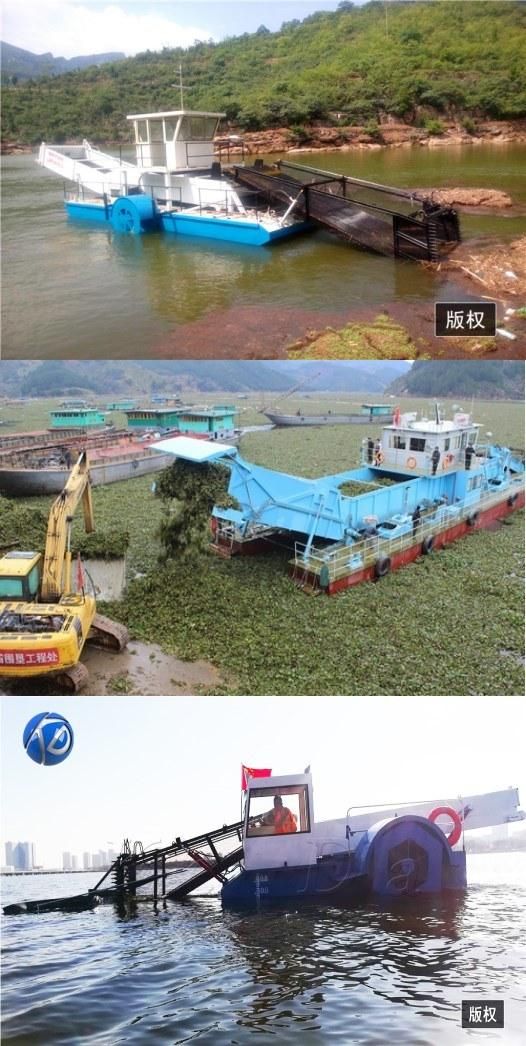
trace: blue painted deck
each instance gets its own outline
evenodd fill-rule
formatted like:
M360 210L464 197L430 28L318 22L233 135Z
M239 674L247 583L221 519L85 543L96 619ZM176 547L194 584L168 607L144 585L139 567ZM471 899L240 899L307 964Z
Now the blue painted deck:
M512 488L512 460L509 449L491 446L485 463L469 470L455 469L445 473L417 477L389 472L384 468L364 467L312 480L276 471L244 461L239 455L225 457L225 463L231 470L228 492L239 502L240 510L214 509L214 515L236 524L243 534L251 524L263 525L329 541L344 541L351 544L369 516L381 522L401 516L400 523L419 506L435 507L438 514L445 513L454 517L461 509L477 505L483 495ZM397 481L389 486L379 486L375 490L352 496L342 494L339 487L347 482L376 483L385 476ZM522 463L515 462L515 472L524 472Z

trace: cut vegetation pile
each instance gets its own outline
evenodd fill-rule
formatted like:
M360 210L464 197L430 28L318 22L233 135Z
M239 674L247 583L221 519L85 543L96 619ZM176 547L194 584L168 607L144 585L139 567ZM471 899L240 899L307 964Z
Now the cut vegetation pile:
M352 322L340 330L329 328L325 331L313 333L301 341L290 346L287 350L290 359L413 359L420 354L418 348L407 331L384 313L369 322Z
M160 527L160 539L167 556L193 560L207 551L210 543L210 517L215 504L230 508L236 503L227 493L229 472L223 465L214 463L201 465L179 459L161 473L157 484L156 493L164 502L165 510Z

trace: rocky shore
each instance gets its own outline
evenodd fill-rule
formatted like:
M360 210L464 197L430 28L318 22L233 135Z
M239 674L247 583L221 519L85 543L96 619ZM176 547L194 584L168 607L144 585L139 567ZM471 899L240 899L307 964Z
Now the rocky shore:
M427 129L387 118L376 125L314 126L302 128L301 131L285 128L243 133L244 152L255 154L319 152L339 150L343 152L355 149L380 149L384 147L402 147L417 146L429 148L456 145L472 145L488 142L499 144L514 142L526 142L526 120L504 121L474 120L469 122L469 132L466 128L467 121L430 121ZM434 133L433 125L442 125L441 134Z
M416 146L432 148L455 145L474 145L490 141L497 145L516 142L526 142L526 119L508 121L486 120L466 117L462 120L443 120L427 114L427 123L420 127L387 117L376 123L365 125L341 125L333 126L315 125L292 129L286 127L254 132L239 132L240 144L230 143L228 152L233 155L240 154L243 150L249 155L283 153L299 154L304 152L349 151L356 149L374 149ZM1 141L0 148L2 155L32 152L35 146L16 141ZM104 148L118 143L96 142ZM226 142L226 133L220 140Z

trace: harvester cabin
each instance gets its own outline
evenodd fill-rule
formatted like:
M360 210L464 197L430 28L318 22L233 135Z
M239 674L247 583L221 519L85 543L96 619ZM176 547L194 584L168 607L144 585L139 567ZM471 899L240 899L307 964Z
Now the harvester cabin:
M96 408L62 408L49 412L52 429L68 428L77 427L82 429L103 426L106 424L106 418L104 413Z
M400 471L417 475L429 475L469 467L477 445L480 425L473 423L469 414L456 414L452 421L416 420L416 413L396 415L393 424L384 427L380 444L372 449L373 463L377 466L389 471Z
M209 112L182 110L164 112L128 115L127 119L133 122L137 164L140 168L155 169L165 172L181 171L210 168L214 160L214 141L219 123L224 114Z
M245 809L244 842L245 865L247 869L279 867L285 863L291 865L316 863L316 852L313 846L314 817L312 779L309 773L300 775L274 776L266 779L265 784L255 779L249 780L248 796Z

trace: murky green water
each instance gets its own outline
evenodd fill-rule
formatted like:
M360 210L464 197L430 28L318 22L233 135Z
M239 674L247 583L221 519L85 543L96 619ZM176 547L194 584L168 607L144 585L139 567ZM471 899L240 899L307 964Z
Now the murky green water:
M3 158L3 354L4 358L144 357L145 353L160 356L267 356L305 326L341 321L352 311L403 301L414 307L420 302L450 297L451 285L417 265L361 252L320 231L268 248L245 248L159 235L129 238L104 229L67 222L63 209L63 187L59 179L38 167L30 155ZM396 149L345 153L299 154L296 160L333 171L406 187L487 186L509 192L515 202L513 213L462 216L463 236L511 238L526 231L526 145Z

